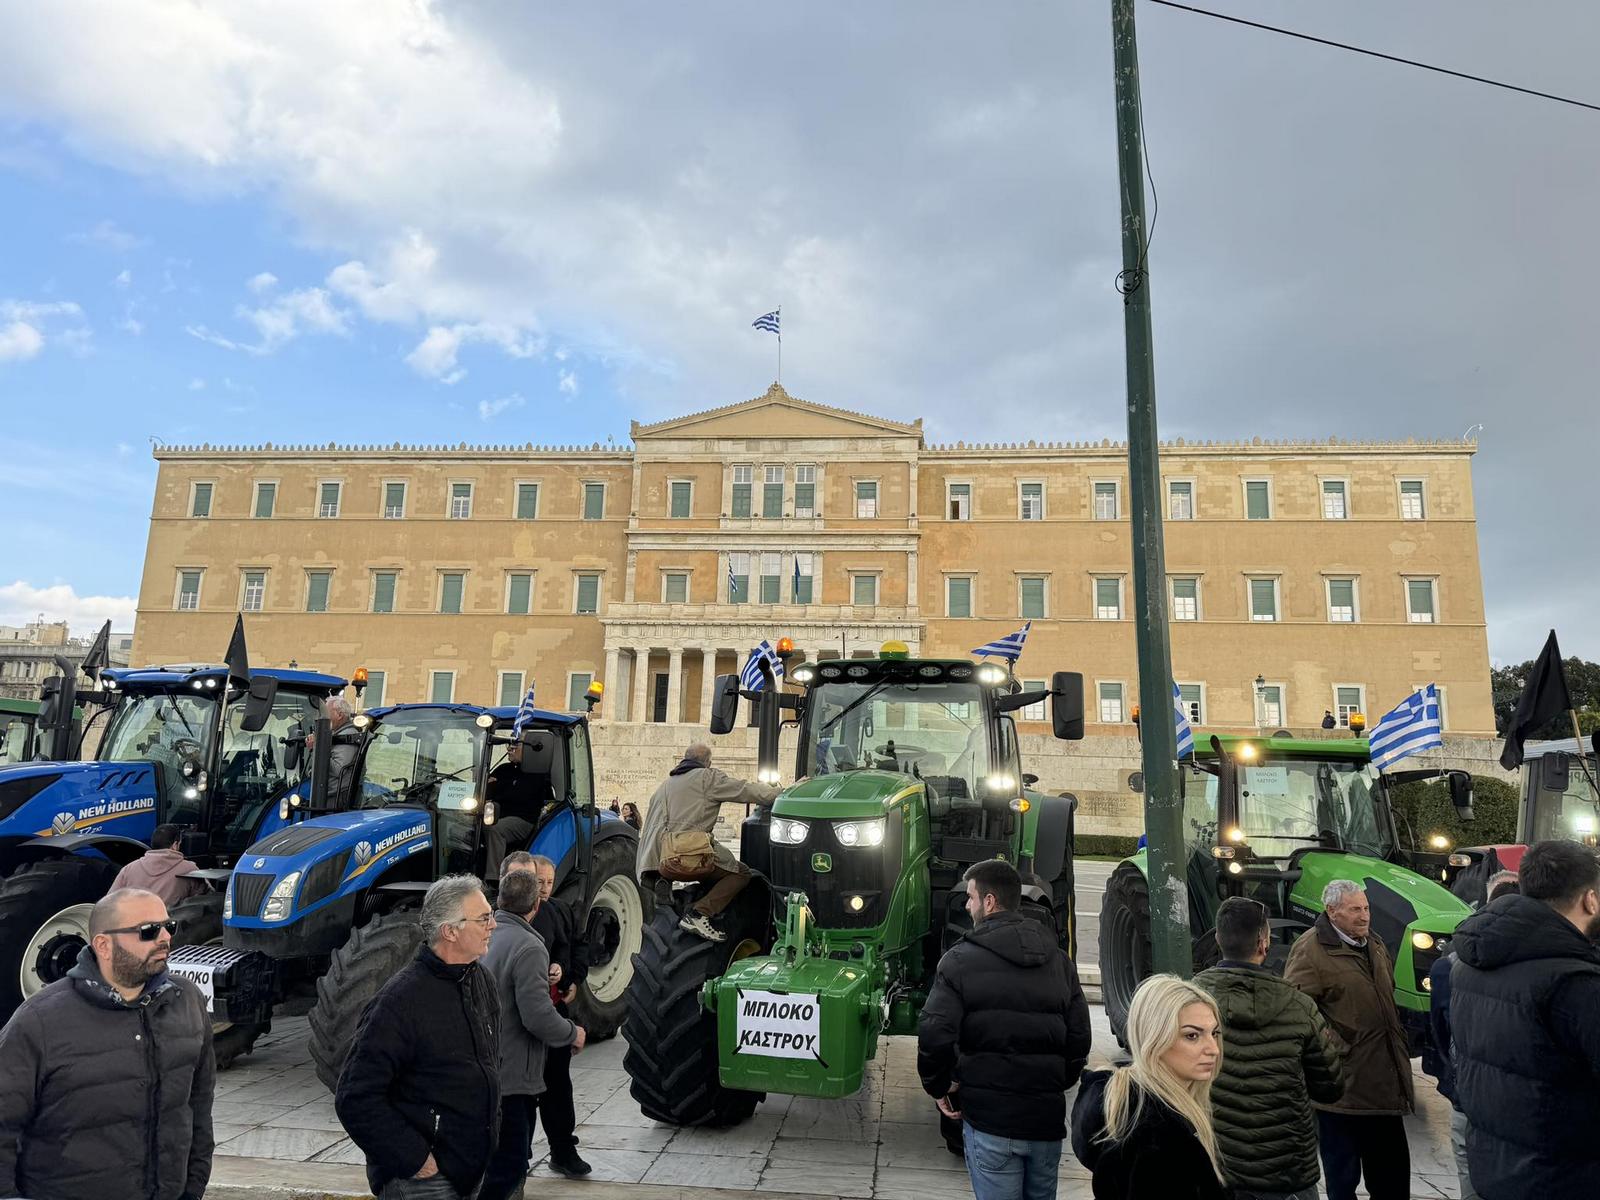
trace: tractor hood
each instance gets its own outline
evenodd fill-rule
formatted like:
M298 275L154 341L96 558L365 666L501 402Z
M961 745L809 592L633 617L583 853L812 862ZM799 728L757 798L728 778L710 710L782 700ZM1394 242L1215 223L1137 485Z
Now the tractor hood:
M774 815L789 817L843 819L880 817L896 804L920 792L923 786L919 780L901 773L876 770L857 770L808 779L782 793L773 806Z
M146 762L20 763L0 769L0 837L63 837L75 834L108 834L146 840L153 829L158 801L154 769Z

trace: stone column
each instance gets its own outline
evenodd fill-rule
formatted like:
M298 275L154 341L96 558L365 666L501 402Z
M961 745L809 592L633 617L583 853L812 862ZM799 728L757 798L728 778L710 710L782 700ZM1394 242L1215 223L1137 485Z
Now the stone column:
M623 720L622 698L620 692L620 650L615 647L606 647L605 652L604 684L605 690L601 711L609 720Z
M667 723L674 726L683 720L683 646L673 646L667 653Z
M647 723L649 715L648 705L649 647L634 648L634 664L632 682L632 702L629 709L628 720L634 723Z
M702 652L702 679L700 705L700 722L703 727L709 724L713 699L717 650L713 648L703 648Z

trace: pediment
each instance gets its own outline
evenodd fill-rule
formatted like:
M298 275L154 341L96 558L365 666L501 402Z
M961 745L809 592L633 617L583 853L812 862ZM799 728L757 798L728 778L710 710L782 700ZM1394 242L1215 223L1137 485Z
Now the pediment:
M630 432L635 442L659 438L713 438L748 439L778 436L801 438L911 437L922 443L921 418L909 424L808 402L791 396L776 383L762 397L650 424L632 423Z

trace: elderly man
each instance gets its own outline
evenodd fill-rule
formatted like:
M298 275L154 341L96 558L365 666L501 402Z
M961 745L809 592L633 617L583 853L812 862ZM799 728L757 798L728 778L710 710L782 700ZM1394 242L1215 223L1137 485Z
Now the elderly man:
M1334 880L1322 893L1324 910L1311 929L1295 942L1283 977L1313 999L1344 1050L1345 1093L1336 1103L1317 1103L1320 1149L1328 1200L1353 1200L1362 1177L1372 1200L1405 1200L1409 1195L1410 1159L1403 1118L1414 1109L1412 1075L1406 1037L1393 1002L1394 977L1391 956L1380 938L1370 930L1370 910L1364 890L1354 881Z
M652 796L639 840L637 874L641 882L651 884L660 874L662 841L668 834L686 832L712 833L723 804L752 803L771 806L779 793L780 788L736 779L711 766L711 748L696 742L685 749L684 756ZM711 886L679 923L682 928L714 943L726 940L726 934L713 922L749 883L752 872L722 845L713 841L716 862L706 880Z
M425 941L414 960L384 986L364 1015L336 1090L336 1111L348 1134L366 1156L369 1185L379 1200L463 1200L475 1193L488 1165L498 1126L499 1090L498 1030L500 1013L495 980L479 963L490 943L496 919L476 877L453 874L436 881L426 892L421 912Z
M211 1173L214 1068L210 1016L197 986L165 970L174 926L160 897L138 888L111 892L90 910L89 941L68 975L22 1003L0 1035L0 1195L51 1200L103 1200L118 1196L144 1200L200 1200Z
M352 723L353 714L349 702L339 696L331 696L323 701L321 713L328 720L330 728L330 752L328 779L329 803L336 807L344 807L354 780L356 763L360 750L362 734ZM306 737L306 750L308 754L314 751L316 740L314 732Z

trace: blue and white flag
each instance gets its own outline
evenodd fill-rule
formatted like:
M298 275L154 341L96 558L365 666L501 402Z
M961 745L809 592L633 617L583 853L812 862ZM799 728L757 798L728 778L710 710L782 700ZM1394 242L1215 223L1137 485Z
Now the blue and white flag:
M1380 770L1401 759L1442 745L1442 722L1436 685L1430 683L1426 688L1412 695L1380 719L1367 734L1372 765Z
M753 691L761 690L765 685L765 680L759 666L764 659L770 666L774 680L781 680L784 675L783 663L767 639L763 639L761 643L751 651L748 659L741 672L741 686L744 690Z
M793 561L792 594L792 602L798 602L799 600L802 578L800 568L799 557L797 554Z
M999 657L1013 663L1019 658L1031 627L1031 619L1020 629L999 639L988 643L971 651L973 655L983 657Z
M727 574L728 584L728 599L730 603L738 602L739 598L737 592L737 578L734 571L733 557L730 553L728 557L728 570Z
M535 701L535 685L531 680L528 689L519 707L513 722L511 733L513 740L519 739L524 730L532 724L536 714Z
M1184 706L1180 689L1175 682L1173 687L1176 706L1175 710L1176 722L1176 756L1179 761L1187 756L1192 757L1194 753L1194 740L1192 727Z
M780 318L781 308L760 316L752 324L753 328L772 332L781 338Z

